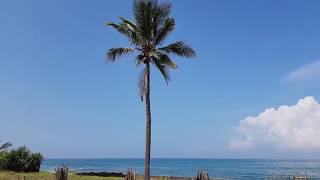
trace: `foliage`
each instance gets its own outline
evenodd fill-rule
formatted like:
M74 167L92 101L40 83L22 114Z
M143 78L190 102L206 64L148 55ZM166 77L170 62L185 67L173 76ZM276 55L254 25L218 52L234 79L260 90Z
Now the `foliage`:
M39 172L23 173L19 173L7 171L0 171L0 179L3 180L24 180L22 179L31 180L53 180L54 178L54 174L49 172ZM88 176L79 176L75 174L71 173L69 173L68 180L124 180L124 178L120 177L106 177ZM144 178L141 178L137 180L141 180Z
M170 80L169 69L178 70L178 67L175 62L171 59L170 55L175 55L188 58L196 56L196 52L187 44L183 41L178 41L165 46L162 45L166 39L175 28L175 20L170 17L171 7L171 3L160 3L156 0L135 0L133 7L134 20L129 20L123 17L120 17L120 23L107 23L107 25L112 27L129 40L131 47L126 47L110 48L107 52L107 62L115 62L117 58L130 53L137 52L138 54L135 61L137 65L144 64L153 64L155 68L159 70L167 83ZM143 68L138 85L140 90L140 95L142 101L146 95L147 87L146 89L147 73L146 69Z
M41 163L43 159L43 156L39 153L33 153L28 149L24 146L23 146L16 149L13 149L9 151L4 151L0 153L0 168L4 170L8 170L18 172L39 172Z

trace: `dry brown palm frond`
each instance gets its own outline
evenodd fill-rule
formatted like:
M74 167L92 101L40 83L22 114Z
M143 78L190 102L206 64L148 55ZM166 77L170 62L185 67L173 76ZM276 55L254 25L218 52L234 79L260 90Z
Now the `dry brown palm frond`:
M141 72L140 74L138 83L139 93L141 100L142 101L143 101L145 96L146 96L148 88L147 89L148 78L147 80L147 75L148 71L147 73L146 68L144 68Z

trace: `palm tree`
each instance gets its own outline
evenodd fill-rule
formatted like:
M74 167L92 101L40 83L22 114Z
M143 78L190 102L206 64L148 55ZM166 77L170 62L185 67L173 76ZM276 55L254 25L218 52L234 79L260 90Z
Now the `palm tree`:
M3 144L0 146L0 151L2 151L10 147L11 146L13 145L9 142L7 142Z
M175 20L169 16L171 9L171 3L160 3L156 0L135 0L133 7L134 20L132 21L122 17L120 17L120 23L109 23L107 24L115 29L123 35L129 40L131 47L120 47L107 50L107 62L114 62L119 57L131 53L136 52L138 53L135 59L137 66L142 64L145 66L141 73L138 84L140 91L141 102L145 99L146 111L146 132L145 167L145 173L144 180L150 180L150 170L151 124L150 95L150 64L154 65L154 67L158 69L167 83L170 79L169 72L170 69L177 70L178 68L177 64L170 58L170 55L175 55L188 58L196 56L196 52L188 45L182 41L172 43L166 46L162 46L162 44L166 38L175 28Z

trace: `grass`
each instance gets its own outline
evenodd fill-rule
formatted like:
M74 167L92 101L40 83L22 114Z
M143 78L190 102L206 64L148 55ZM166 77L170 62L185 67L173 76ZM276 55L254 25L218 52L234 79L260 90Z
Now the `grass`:
M53 173L48 172L30 173L17 173L13 172L1 171L0 174L0 180L54 180ZM124 178L118 177L106 177L88 176L79 176L72 173L69 173L69 175L68 180L124 180Z
M5 171L0 171L0 180L54 180L54 174L49 172L29 173L20 173ZM73 173L69 173L68 180L124 180L124 178L120 177L108 177L88 176L79 176ZM153 176L152 175L151 180L189 180L192 178L182 178L184 177L178 178L173 178L162 176ZM138 180L143 180L143 176L139 175L135 178ZM222 179L209 179L212 180L224 180Z

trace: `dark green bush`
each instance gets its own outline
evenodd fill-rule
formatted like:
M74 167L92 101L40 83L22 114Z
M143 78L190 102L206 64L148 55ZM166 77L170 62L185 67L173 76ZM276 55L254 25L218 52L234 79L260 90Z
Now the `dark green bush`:
M41 163L43 159L43 156L39 153L33 153L28 149L24 146L23 146L16 149L13 149L9 151L4 151L0 153L0 165L1 169L6 170L8 170L18 172L39 172Z

